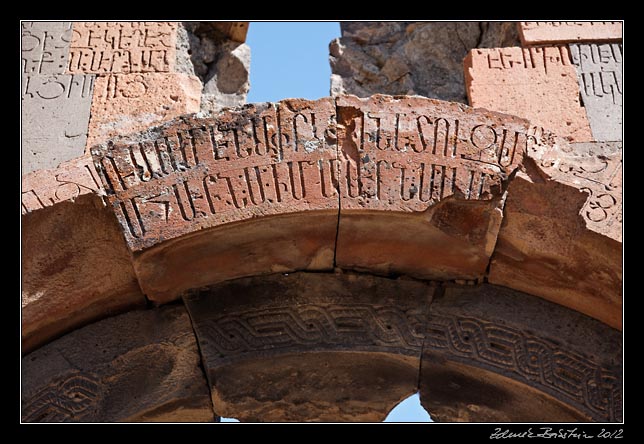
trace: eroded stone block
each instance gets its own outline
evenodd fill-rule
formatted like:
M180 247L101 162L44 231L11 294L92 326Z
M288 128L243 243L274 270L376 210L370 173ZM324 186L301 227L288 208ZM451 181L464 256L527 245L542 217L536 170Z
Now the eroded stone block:
M23 75L43 75L64 74L67 66L69 50L72 33L72 22L21 22L22 33L21 37L22 71Z
M137 73L100 76L96 79L89 126L88 147L111 138L146 129L172 119L180 115L199 112L202 83L196 77L175 73Z
M297 273L240 279L191 293L183 298L190 313L204 359L204 364L211 386L215 414L250 421L382 421L393 406L416 391L419 360L423 339L424 316L435 289L426 284L409 280L396 280L350 274Z
M22 146L22 174L39 169L55 168L62 162L82 156L85 150L92 97L94 80L94 75L22 75L22 108L21 112Z
M443 296L435 299L429 310L420 381L421 402L436 421L493 422L541 422L622 421L622 341L620 332L579 313L533 296L506 288L484 285L479 287L447 287Z
M508 178L521 162L528 142L528 123L521 119L484 110L476 110L457 104L413 97L374 96L364 99L349 96L337 98L339 131L341 210L336 256L337 266L385 274L402 273L429 279L476 279L482 277L493 249L501 216L503 189Z
M21 221L22 251L22 323L23 353L28 352L58 336L94 320L145 304L145 299L140 289L135 276L131 258L114 215L103 203L98 195L92 192L85 193L85 183L91 187L91 178L75 176L79 169L65 168L61 170L36 172L26 180L32 183L32 189L23 194L23 210L27 209ZM34 212L34 206L42 204L46 206ZM55 200L55 205L49 206L47 199Z
M177 24L173 22L74 22L70 49L68 73L124 73L147 72L169 72L173 70L176 60L176 32Z
M181 305L152 310L135 311L101 321L77 330L22 358L22 422L171 422L178 421L195 422L214 421L213 413L205 377L200 368L200 358L188 315Z
M587 192L589 196L580 211L587 228L620 242L622 241L622 169L623 165L622 142L591 142L589 143L576 143L569 145L564 145L559 149L549 148L539 155L539 167L553 179L559 182L572 185L582 191Z
M503 221L490 267L489 281L540 296L600 320L615 328L622 329L622 154L621 143L589 143L568 145L560 142L547 148L535 144L526 160L525 173L519 173L509 185Z
M93 155L110 203L121 223L129 248L138 254L135 263L145 293L154 300L166 300L178 297L182 290L244 275L300 269L332 269L338 208L335 121L335 106L331 98L317 101L287 100L277 104L251 105L210 118L185 117L159 128L115 142L94 147ZM192 273L185 275L186 281L168 276L167 270L180 265ZM237 225L228 232L218 229L230 224L261 218L261 223L248 227ZM185 236L169 250L142 251L158 244L163 248L179 236ZM279 215L280 219L266 218Z
M524 46L574 42L587 41L622 41L622 22L600 22L596 21L576 22L551 22L543 21L541 22L522 22L518 23L519 35Z
M581 94L593 136L594 141L617 141L622 140L622 101L623 97L622 72L622 44L571 44L570 49L572 60L577 72Z
M39 170L25 175L22 179L22 215L65 201L74 201L78 196L90 193L101 194L100 180L94 168L91 156L84 156L61 164L57 169Z
M567 46L528 48L515 48L473 49L464 60L466 86L470 105L507 113L528 119L532 124L546 129L569 141L580 142L592 141L590 125L584 108L580 102L580 90L577 80L577 75Z

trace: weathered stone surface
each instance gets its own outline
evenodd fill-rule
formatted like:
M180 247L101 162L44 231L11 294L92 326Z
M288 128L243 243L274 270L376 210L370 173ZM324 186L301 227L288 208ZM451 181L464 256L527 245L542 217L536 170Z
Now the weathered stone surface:
M406 280L394 280L361 275L297 273L240 279L183 296L194 325L210 383L216 415L238 418L242 421L381 421L396 404L416 391L426 309L432 298L433 287L423 283Z
M102 194L100 180L94 168L91 156L84 156L61 164L57 169L39 170L28 174L22 177L22 215L39 209L51 206L63 201L74 201L78 196L90 193Z
M622 421L622 344L620 332L578 313L535 297L504 288L485 285L480 287L447 287L443 296L434 300L429 311L420 380L421 402L436 421L514 422Z
M94 79L94 75L29 75L22 73L22 108L21 112L22 150L22 174L39 169L55 168L62 162L82 156L84 152L87 136Z
M552 179L562 183L571 185L582 191L586 192L589 196L580 211L587 228L620 242L622 241L622 142L590 142L552 147L533 152L532 157L538 161L538 167Z
M537 48L510 48L476 49L471 51L464 60L465 76L468 97L470 105L508 113L529 119L532 124L545 128L570 141L580 142L593 141L590 126L584 108L580 102L580 91L574 66L571 61L569 49L565 46Z
M68 73L124 73L147 72L166 72L173 71L176 55L176 32L177 24L173 22L74 22L70 49Z
M332 99L322 99L317 101L287 100L275 105L250 105L239 110L225 112L214 118L187 117L140 135L94 147L93 154L111 205L116 213L130 248L135 253L162 243L159 249L136 255L135 266L145 293L152 299L159 302L178 297L182 290L223 280L265 272L292 271L296 269L332 269L338 206L335 122L335 108ZM249 227L229 226L230 230L205 230L267 216L281 216ZM169 270L180 265L186 272L184 281L170 275ZM176 242L168 241L189 234ZM269 238L276 242L265 246Z
M622 251L621 238L622 216L622 164L621 143L587 143L570 145L558 144L546 149L535 144L526 161L525 173L519 173L509 186L503 221L490 268L489 281L543 297L602 321L615 328L621 329L622 307Z
M219 31L231 40L238 42L243 43L245 42L247 33L249 28L249 22L208 22L210 26L214 28Z
M226 42L219 46L220 54L213 68L209 69L203 89L201 110L205 112L213 112L225 108L234 107L245 103L250 87L249 79L250 75L250 49L249 45L232 42Z
M205 378L200 368L200 358L188 315L183 307L175 306L145 311L135 311L98 322L75 331L22 358L22 421L27 422L115 422L188 421L192 422L213 421L214 417Z
M352 97L338 97L338 133L341 169L339 185L342 197L336 255L336 266L381 274L400 273L429 279L473 279L482 278L493 250L502 214L503 191L508 178L521 162L528 142L528 123L521 119L484 110L476 110L461 105L416 97L373 96L367 99Z
M571 44L570 49L572 60L577 72L580 87L581 95L590 125L594 141L617 141L622 140L622 75L622 44Z
M199 112L202 83L196 77L177 73L138 73L136 74L118 74L98 77L95 82L89 127L88 147L117 136L144 130L151 126L158 125L181 115Z
M21 33L22 75L41 75L64 74L67 66L72 26L72 22L21 22Z
M374 94L417 95L453 101L466 102L462 68L462 61L469 50L479 47L494 47L518 45L516 24L504 22L341 22L342 37L330 43L331 83L331 95L351 94L364 97Z
M523 46L589 41L622 41L622 22L591 22L518 22L519 35Z
M28 202L30 212L22 216L22 326L23 352L27 352L74 328L92 321L145 303L134 274L130 255L124 243L122 234L112 212L104 206L99 197L94 193L78 195L72 203L71 198L76 192L84 189L81 184L67 182L52 193L49 183L68 179L69 169L51 171L53 178L42 179L49 172L39 172L30 179L40 178L46 192L38 195L53 195L57 199L66 199L43 209L33 211L32 203L23 196L23 203ZM34 188L40 194L40 185L35 183Z
M178 24L177 37L177 71L198 76L204 84L201 101L201 111L207 114L216 112L224 108L234 107L244 104L250 87L249 81L250 63L250 48L244 44L245 33L243 39L240 33L243 27L237 26L245 22L182 22Z

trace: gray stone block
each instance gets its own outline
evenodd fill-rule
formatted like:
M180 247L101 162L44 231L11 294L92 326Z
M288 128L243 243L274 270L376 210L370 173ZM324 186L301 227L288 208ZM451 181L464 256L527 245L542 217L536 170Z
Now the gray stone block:
M57 167L62 162L81 156L84 152L87 136L94 80L94 75L27 75L23 73L22 82L22 175L38 169Z
M31 75L46 74L64 74L67 67L70 43L72 35L72 22L24 22L21 24L22 30L21 40L22 70L23 74Z
M581 94L591 128L594 141L622 141L622 44L571 44L570 49L573 63L576 68Z

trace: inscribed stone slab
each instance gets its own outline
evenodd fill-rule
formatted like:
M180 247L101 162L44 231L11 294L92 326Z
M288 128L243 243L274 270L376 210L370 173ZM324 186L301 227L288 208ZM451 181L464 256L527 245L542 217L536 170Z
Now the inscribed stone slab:
M594 140L600 142L622 140L622 54L622 44L570 44L570 50L573 64L576 68L581 96L585 107Z
M35 170L57 167L62 162L82 156L85 150L93 89L94 75L72 75L59 74L55 75L22 75L22 120L21 124L22 134L22 175Z

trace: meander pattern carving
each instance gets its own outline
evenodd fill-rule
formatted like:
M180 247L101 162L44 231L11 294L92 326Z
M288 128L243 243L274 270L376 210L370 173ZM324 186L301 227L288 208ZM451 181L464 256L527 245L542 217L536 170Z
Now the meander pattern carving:
M420 354L423 338L422 328L424 316L416 309L406 310L392 305L348 304L309 304L297 306L284 306L230 313L197 322L202 349L211 350L205 354L222 360L252 352L293 348L314 350L327 347L356 349L362 346L371 349L377 348L397 353L416 355Z
M83 373L72 371L53 380L37 392L30 399L23 401L22 418L23 422L55 422L78 421L94 413L93 409L99 402L101 398L101 383L97 377L89 373Z
M424 352L439 352L449 359L463 360L468 363L475 362L483 367L490 366L513 378L547 390L582 407L596 420L622 421L621 393L621 383L618 368L609 369L577 353L563 349L553 341L536 336L527 332L496 323L470 317L438 314L432 314L427 325Z

